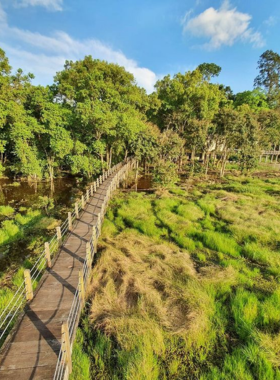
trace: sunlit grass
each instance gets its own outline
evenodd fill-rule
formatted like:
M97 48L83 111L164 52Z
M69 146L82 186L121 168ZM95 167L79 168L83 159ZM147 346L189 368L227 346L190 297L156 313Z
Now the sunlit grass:
M74 356L74 364L76 377L82 379L81 356L90 368L90 379L139 380L159 380L163 379L240 380L280 380L280 344L279 335L280 313L280 224L278 215L280 210L280 178L261 179L231 176L216 184L199 183L188 192L180 188L148 195L135 193L121 194L114 199L103 226L99 252L92 274L89 292L89 309L82 323L83 340Z

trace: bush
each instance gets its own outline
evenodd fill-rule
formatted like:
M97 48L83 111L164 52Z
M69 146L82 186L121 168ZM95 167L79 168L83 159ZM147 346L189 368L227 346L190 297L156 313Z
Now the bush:
M7 217L12 216L15 211L11 206L6 206L2 205L1 207L0 205L0 217L2 216Z
M164 187L168 187L173 185L177 182L179 181L178 172L178 166L172 162L170 161L158 160L155 164L153 172L153 181L157 186Z

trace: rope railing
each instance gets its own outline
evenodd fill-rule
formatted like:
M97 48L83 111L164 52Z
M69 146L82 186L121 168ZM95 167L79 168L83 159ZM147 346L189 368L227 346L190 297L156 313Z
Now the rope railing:
M51 267L51 263L69 232L71 231L73 223L78 220L80 215L89 199L106 178L113 173L117 172L111 183L117 184L115 183L121 179L118 170L123 174L123 169L129 165L131 161L129 163L124 165L121 169L122 163L116 165L104 173L99 177L97 179L75 204L74 210L68 213L68 217L60 226L56 228L56 233L49 242L45 243L45 248L36 260L32 267L24 271L24 279L12 297L4 308L0 312L0 346L1 346L18 317L22 313L27 301L33 300L33 293L37 286L46 268L47 267ZM100 226L96 226L96 236L98 237L100 233ZM103 208L102 216L100 215L103 221L104 213L104 206ZM72 311L73 316L77 311L77 304L75 307L75 313ZM109 196L107 192L106 197L106 203ZM91 246L93 247L95 243L91 242ZM75 293L74 301L77 302ZM73 336L73 333L71 333L71 340ZM114 188L110 185L110 189Z
M116 174L112 180L110 185L105 195L101 210L97 215L97 222L95 226L93 226L92 235L86 246L86 257L82 268L79 274L79 280L67 321L62 324L61 346L54 375L53 380L58 380L67 379L72 370L72 362L71 358L72 350L72 346L74 342L76 329L85 300L85 292L87 288L89 277L94 256L97 250L97 241L101 233L101 224L104 219L107 206L112 193L119 185L120 181L124 178L126 172L134 165L134 161L130 161L120 169L120 163L117 165L115 170L121 169ZM107 175L112 173L112 169Z

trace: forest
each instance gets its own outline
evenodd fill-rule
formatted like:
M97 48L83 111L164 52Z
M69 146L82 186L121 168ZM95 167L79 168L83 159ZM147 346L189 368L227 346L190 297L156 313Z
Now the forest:
M129 155L136 156L146 169L152 163L155 181L167 184L175 181L180 171L207 174L209 169L216 171L222 178L228 161L235 161L243 172L255 168L263 150L277 150L280 142L280 91L279 87L280 57L277 53L268 50L262 54L258 63L259 74L256 78L253 90L234 94L229 86L210 82L221 73L222 68L213 63L202 63L196 70L164 77L156 83L154 93L147 95L144 89L138 87L133 76L120 66L95 59L90 56L76 62L66 61L64 70L56 74L53 85L44 87L32 85L33 75L19 69L14 73L4 52L0 50L0 174L34 181L51 180L62 175L75 175L89 179Z

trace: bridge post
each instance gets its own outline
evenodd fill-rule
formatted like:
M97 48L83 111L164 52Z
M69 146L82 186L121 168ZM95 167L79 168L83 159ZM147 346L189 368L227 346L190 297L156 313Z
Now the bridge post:
M86 245L86 252L87 264L89 268L91 267L92 259L91 251L91 247L90 242L87 242Z
M62 332L61 330L62 336L62 351L65 352L66 358L66 363L68 367L68 371L70 375L72 371L71 348L69 332L69 328L67 320L66 322L63 322L62 327Z
M52 265L50 253L49 243L47 242L45 242L45 256L47 263L47 267L50 268L51 268Z
M105 177L105 173L104 171L102 177L104 183Z
M86 193L87 203L90 197L89 189L86 190Z
M96 226L93 226L92 230L92 234L93 248L93 256L97 251L97 241L96 230Z
M101 233L101 229L100 231L101 227L101 217L99 212L98 217L97 224L98 232L98 236L96 237L99 237Z
M101 185L103 181L102 180L102 175L99 176L99 181L100 185Z
M80 298L83 303L85 299L85 289L84 284L83 271L81 270L79 270L79 282Z
M30 270L29 269L25 269L27 270L24 270L24 279L25 283L26 297L27 301L28 301L32 300L34 296L33 291L32 283L31 278Z
M101 208L101 218L103 219L105 211L104 208L104 203L103 201Z
M79 219L79 211L78 204L76 201L75 206L75 210L76 218Z
M85 207L85 199L83 194L81 197L81 206L83 210Z
M68 212L68 230L71 231L72 229L72 217L71 212Z
M62 242L61 227L56 227L57 234L57 238L59 246L60 246Z
M93 184L92 184L90 189L91 195L92 197L93 195Z

